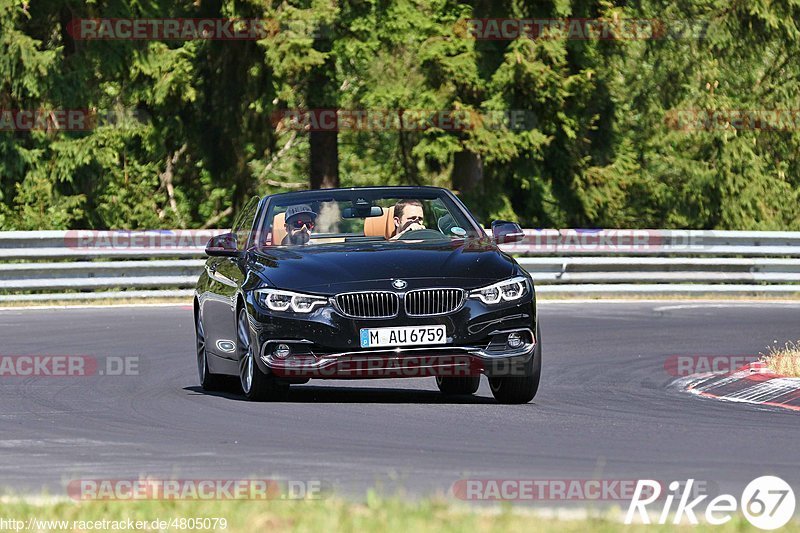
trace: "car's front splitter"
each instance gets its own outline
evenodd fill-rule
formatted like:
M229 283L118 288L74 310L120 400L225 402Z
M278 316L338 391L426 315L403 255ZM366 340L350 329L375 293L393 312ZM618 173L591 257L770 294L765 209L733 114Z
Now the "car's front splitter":
M450 346L438 347L400 348L327 354L321 356L299 355L281 359L267 352L262 354L258 362L263 371L282 378L351 379L427 377L431 376L454 377L465 377L485 375L492 377L526 376L531 372L530 361L535 351L535 344L530 343L518 349L501 354L491 354L480 348Z

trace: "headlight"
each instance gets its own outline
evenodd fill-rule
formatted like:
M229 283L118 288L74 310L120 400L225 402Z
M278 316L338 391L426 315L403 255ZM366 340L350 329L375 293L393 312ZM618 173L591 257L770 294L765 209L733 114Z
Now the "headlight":
M297 313L309 313L317 307L327 304L328 299L324 297L310 295L275 289L258 289L256 295L259 303L272 311L291 311Z
M497 304L503 301L515 301L520 299L528 293L528 280L524 277L520 276L494 284L483 288L472 290L470 293L470 298L478 298L485 304L490 305Z

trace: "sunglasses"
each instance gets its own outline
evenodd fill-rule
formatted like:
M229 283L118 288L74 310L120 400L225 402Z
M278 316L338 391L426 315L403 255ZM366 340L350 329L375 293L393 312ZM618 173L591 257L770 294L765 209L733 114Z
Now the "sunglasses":
M310 220L301 220L299 219L294 221L290 224L293 228L298 229L302 229L303 225L308 227L308 229L313 229L315 225L314 221Z

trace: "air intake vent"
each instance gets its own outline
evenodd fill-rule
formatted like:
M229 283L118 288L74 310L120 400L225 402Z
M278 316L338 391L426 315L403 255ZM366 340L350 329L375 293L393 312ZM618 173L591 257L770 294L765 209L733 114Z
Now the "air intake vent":
M398 297L395 293L387 292L359 292L357 293L348 293L337 295L335 299L338 307L346 316L361 318L386 318L398 315L399 302Z
M460 308L463 303L465 294L462 289L422 289L408 292L405 297L405 307L406 313L410 316L431 316L444 314L452 312Z

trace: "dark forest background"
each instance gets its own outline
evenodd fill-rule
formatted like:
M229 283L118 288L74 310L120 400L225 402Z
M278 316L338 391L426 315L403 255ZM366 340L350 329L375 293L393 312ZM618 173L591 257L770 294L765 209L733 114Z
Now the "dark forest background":
M455 189L483 222L496 218L517 220L526 227L638 227L800 230L800 118L785 111L800 110L800 4L791 0L589 1L427 0L193 1L106 1L0 0L0 110L47 109L88 109L105 118L88 131L0 131L0 229L141 228L227 227L237 207L250 196L308 187L383 184L431 184ZM279 29L260 41L194 40L181 41L75 40L68 29L73 19L96 18L254 18L275 20ZM479 116L508 116L522 112L525 125L501 121L460 130L440 128L308 132L274 119L284 110L320 108L354 110L455 110ZM478 40L469 35L465 18L654 19L675 30L653 39L580 39L554 30L542 39ZM725 121L739 111L779 111L777 123ZM684 118L709 113L713 122L687 127Z

